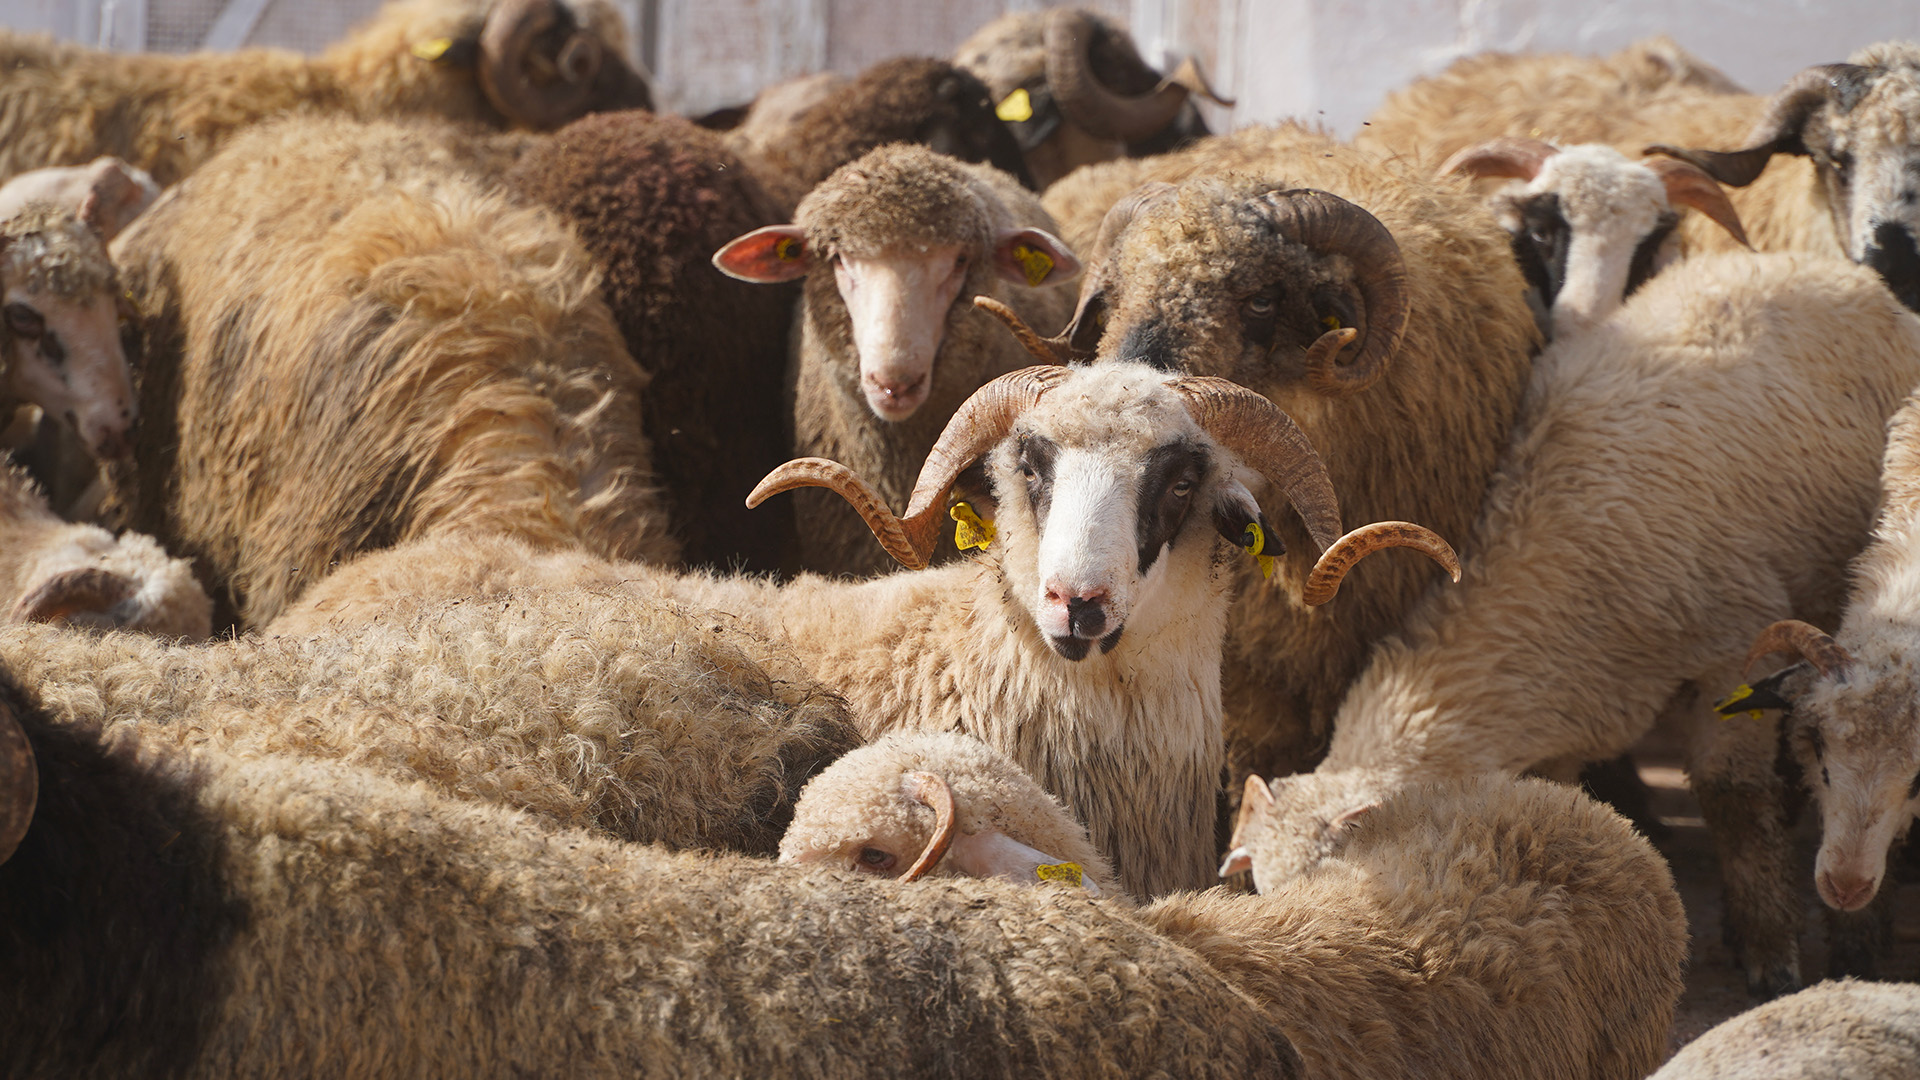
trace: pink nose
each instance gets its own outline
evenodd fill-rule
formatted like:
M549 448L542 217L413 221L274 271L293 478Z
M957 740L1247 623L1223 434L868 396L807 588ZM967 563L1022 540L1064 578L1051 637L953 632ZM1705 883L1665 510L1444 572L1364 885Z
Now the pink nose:
M1818 882L1823 896L1832 906L1844 911L1858 910L1870 902L1876 891L1873 879L1829 872L1820 875Z

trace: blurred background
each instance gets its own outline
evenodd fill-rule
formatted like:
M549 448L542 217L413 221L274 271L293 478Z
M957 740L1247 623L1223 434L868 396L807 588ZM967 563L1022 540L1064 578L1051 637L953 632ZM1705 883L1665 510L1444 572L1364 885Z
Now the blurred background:
M1080 4L1127 19L1146 60L1168 68L1167 58L1193 52L1236 109L1205 108L1216 130L1288 117L1315 119L1347 137L1390 90L1466 55L1488 50L1607 53L1637 38L1664 32L1753 91L1768 92L1805 65L1841 60L1864 44L1892 38L1920 38L1920 3L1907 0L1222 0L1080 0ZM969 33L1003 12L1052 6L1038 0L613 0L635 32L635 58L653 72L663 108L692 114L748 100L762 85L822 69L853 73L876 61L899 55L948 56ZM378 6L381 0L0 0L0 24L120 50L186 51L262 45L316 52Z

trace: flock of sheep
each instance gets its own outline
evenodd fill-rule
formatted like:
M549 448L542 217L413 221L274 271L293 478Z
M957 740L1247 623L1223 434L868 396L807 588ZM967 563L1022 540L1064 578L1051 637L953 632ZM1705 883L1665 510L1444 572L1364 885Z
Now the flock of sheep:
M1479 55L1396 93L1351 143L1297 124L1210 135L1191 99L1213 93L1191 61L1163 77L1106 18L1067 9L1004 16L944 60L907 59L795 81L698 120L656 114L616 13L600 0L396 0L325 54L112 55L0 31L0 771L0 1076L934 1075L1677 1078L1920 1076L1920 988L1803 973L1793 815L1812 793L1834 976L1892 975L1890 863L1920 807L1920 231L1920 45L1880 44L1755 96L1662 38L1604 57ZM1689 936L1669 867L1634 824L1575 785L1659 728L1676 737L1724 874L1726 927L1759 1006L1667 1058Z

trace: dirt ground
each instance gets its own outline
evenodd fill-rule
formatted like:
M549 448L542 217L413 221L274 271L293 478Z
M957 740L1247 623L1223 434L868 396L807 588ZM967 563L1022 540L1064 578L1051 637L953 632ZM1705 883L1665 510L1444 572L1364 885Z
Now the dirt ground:
M1671 837L1657 844L1671 865L1689 918L1692 946L1686 989L1670 1039L1674 1051L1713 1026L1759 1003L1747 995L1742 974L1733 966L1729 950L1721 944L1721 901L1718 863L1695 802L1677 765L1656 755L1639 754L1639 772L1653 791L1653 811L1672 831ZM1824 975L1827 958L1820 901L1812 885L1811 862L1818 838L1817 813L1811 806L1799 822L1802 891L1807 913L1801 940L1802 975L1811 980ZM1894 956L1882 962L1881 977L1911 979L1920 973L1920 882L1897 885Z

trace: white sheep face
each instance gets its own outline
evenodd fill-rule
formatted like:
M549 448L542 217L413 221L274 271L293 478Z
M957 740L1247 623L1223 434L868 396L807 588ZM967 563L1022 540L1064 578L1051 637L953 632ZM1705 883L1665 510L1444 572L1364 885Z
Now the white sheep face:
M0 313L6 324L7 355L4 362L9 397L40 406L43 411L68 423L98 459L118 459L130 453L129 435L136 408L130 373L120 339L115 297L105 292L68 297L53 289L39 289L12 279L7 281Z

